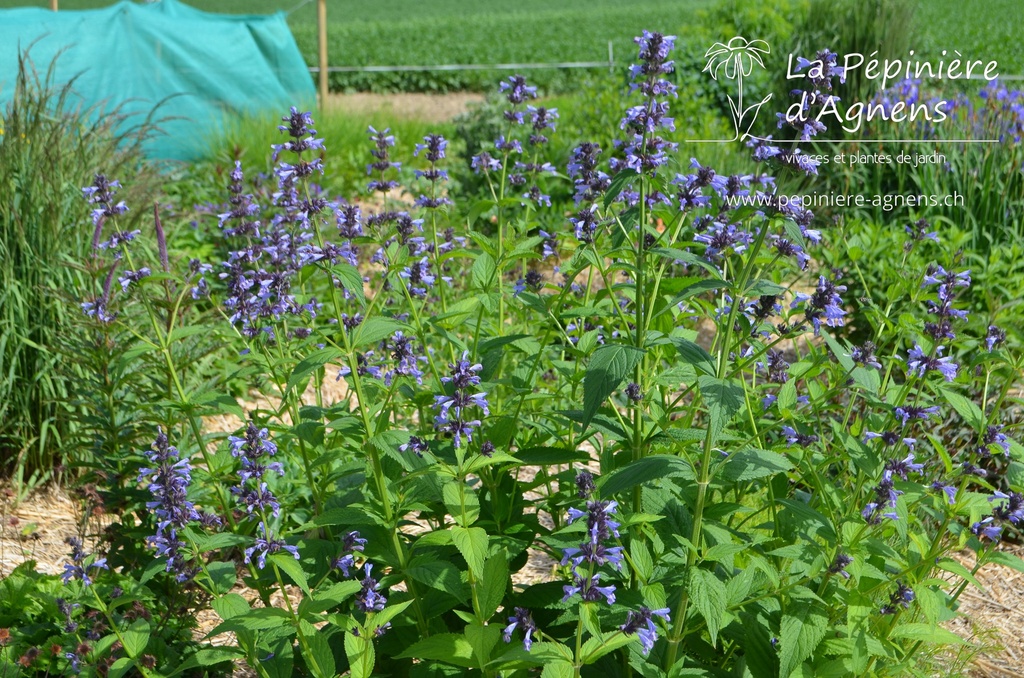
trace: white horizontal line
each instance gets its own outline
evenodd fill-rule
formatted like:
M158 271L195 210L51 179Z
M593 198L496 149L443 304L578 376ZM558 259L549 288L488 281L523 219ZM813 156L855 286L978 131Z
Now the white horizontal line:
M507 70L530 69L559 68L587 68L608 67L612 65L608 61L602 62L574 62L552 63L500 64L457 64L425 65L364 66L336 66L327 68L327 72L377 72L400 71L447 71L470 70ZM310 72L320 72L319 67L309 67Z

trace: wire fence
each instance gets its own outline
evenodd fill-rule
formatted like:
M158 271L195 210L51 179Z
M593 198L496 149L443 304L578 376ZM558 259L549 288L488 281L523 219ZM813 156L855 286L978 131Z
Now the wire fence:
M557 62L533 63L477 64L398 65L335 66L327 66L327 72L366 72L370 73L379 72L475 71L496 70L572 69L585 68L608 68L610 72L614 72L615 66L614 48L613 41L608 41L608 56L606 61ZM309 68L310 72L319 73L320 69L317 65Z

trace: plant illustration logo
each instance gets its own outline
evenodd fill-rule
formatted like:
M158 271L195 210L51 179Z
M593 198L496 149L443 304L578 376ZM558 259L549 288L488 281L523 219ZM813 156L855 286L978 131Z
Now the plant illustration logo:
M762 106L772 98L771 93L759 102L744 108L743 93L743 78L751 76L755 64L765 70L762 55L770 54L770 46L763 40L749 40L737 35L724 44L718 41L708 49L705 55L706 63L704 71L709 72L716 82L721 74L726 80L735 80L737 84L737 98L728 95L736 136L727 141L741 140L746 138Z

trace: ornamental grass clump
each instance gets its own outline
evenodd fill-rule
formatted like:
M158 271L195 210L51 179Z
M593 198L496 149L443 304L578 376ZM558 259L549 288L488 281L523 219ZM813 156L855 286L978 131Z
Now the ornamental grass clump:
M247 193L241 164L228 175L224 206L209 223L231 246L223 261L178 261L157 228L123 229L113 176L86 193L104 213L92 293L82 302L91 334L127 344L146 365L158 396L147 408L154 447L120 446L105 463L135 472L105 475L103 490L125 507L89 556L76 545L62 598L106 624L87 653L75 650L84 638L67 613L53 614L45 631L17 628L13 645L25 655L45 638L72 655L48 660L63 671L135 670L148 677L196 667L215 673L243 660L261 675L558 675L900 675L931 670L934 653L968 644L944 627L979 568L990 562L1024 569L999 543L1019 533L1024 511L1011 393L1023 365L999 317L974 318L958 302L974 280L936 228L891 229L910 275L909 291L866 313L849 298L849 268L822 265L824 247L844 246L807 208L778 198L772 171L820 175L826 169L755 147L749 173L730 175L679 154L661 134L671 128L673 36L644 32L614 146L580 142L567 168L548 169L543 138L556 132L525 78L512 76L500 86L508 102L504 133L472 155L491 198L467 206L445 185L446 140L424 137L414 186L401 185L389 130L368 130L367 193L349 200L327 194L314 182L330 169L330 149L317 138L311 115L294 109L283 118L271 196ZM263 397L244 411L229 393L204 386L180 347L196 333L221 333L237 376ZM188 624L207 606L220 620L193 640ZM208 414L231 415L235 429L226 436L208 430Z

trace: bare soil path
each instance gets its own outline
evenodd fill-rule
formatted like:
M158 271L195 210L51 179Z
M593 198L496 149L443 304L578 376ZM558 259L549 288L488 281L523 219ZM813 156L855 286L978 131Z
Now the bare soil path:
M485 97L481 94L460 92L444 94L412 93L380 94L365 93L333 94L328 97L328 108L337 111L351 112L355 114L386 113L392 116L429 122L446 122L467 111L471 104L482 102Z

